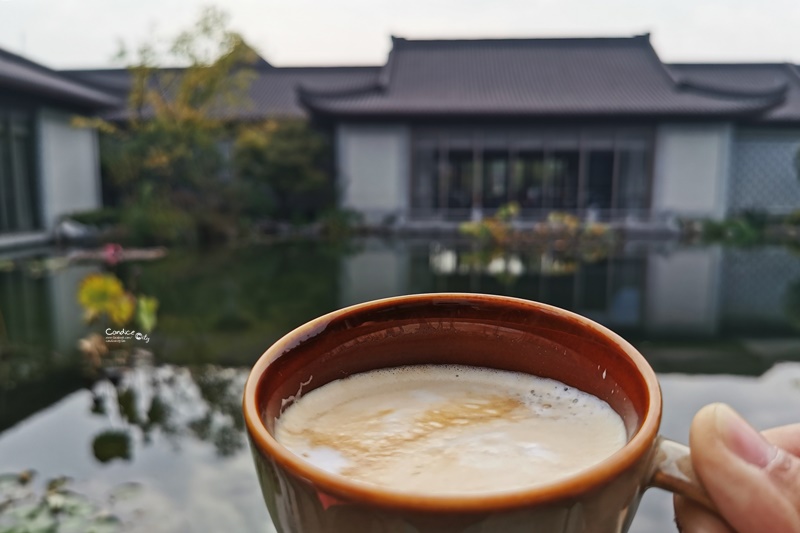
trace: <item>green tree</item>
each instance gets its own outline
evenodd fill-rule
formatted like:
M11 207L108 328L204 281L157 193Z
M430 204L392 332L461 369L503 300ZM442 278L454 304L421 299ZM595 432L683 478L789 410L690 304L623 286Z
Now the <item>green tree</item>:
M234 166L237 177L259 186L262 195L271 206L274 216L283 219L311 218L319 215L322 210L333 206L335 198L333 185L327 170L330 162L329 144L324 136L312 129L306 121L300 120L271 121L241 129L234 146Z
M125 208L133 211L122 220L137 224L162 222L167 225L182 218L173 212L188 214L196 223L198 232L226 233L237 224L242 198L247 197L237 186L219 179L224 162L218 147L220 142L233 136L232 127L233 111L248 106L247 91L254 74L250 66L258 57L239 34L230 29L228 15L214 8L206 8L191 28L166 41L157 40L139 46L134 53L123 48L117 56L130 64L131 83L127 119L120 123L97 121L92 123L101 130L101 159L104 175ZM164 232L138 229L138 233L171 235L165 226ZM179 64L180 68L162 68L168 63Z

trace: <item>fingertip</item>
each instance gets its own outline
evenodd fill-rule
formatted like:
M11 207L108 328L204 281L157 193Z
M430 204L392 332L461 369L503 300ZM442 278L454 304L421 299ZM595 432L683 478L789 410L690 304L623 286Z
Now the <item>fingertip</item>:
M712 403L701 408L693 418L690 429L690 446L693 451L701 451L706 449L722 436L719 425L717 422L720 418L719 414L727 410L732 410L727 404L721 403Z
M716 402L703 406L697 413L694 418L693 422L713 422L717 417L717 413L723 410L734 410L729 405L721 402Z

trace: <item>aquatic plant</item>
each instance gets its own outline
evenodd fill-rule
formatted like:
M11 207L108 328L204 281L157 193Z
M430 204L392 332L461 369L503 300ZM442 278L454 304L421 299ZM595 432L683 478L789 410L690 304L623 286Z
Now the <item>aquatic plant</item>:
M78 300L85 311L85 318L87 322L91 322L103 316L107 316L114 325L122 326L129 321L133 314L135 307L135 299L130 293L126 292L121 281L114 274L97 273L86 276L79 285L78 294Z
M69 478L61 477L50 480L40 490L34 485L34 472L25 471L18 473L0 474L0 533L114 533L122 530L122 520L111 511L114 503L135 493L136 485L128 484L120 486L109 495L107 502L97 502L71 489L71 482Z
M86 322L112 325L104 330L105 336L95 331L78 341L78 348L85 355L92 369L99 369L108 361L118 364L125 364L135 352L120 343L129 337L138 341L150 342L148 334L153 331L157 323L158 299L143 295L136 296L126 290L121 280L111 273L94 273L86 276L79 284L77 298L84 311ZM109 347L110 342L115 345L113 350Z

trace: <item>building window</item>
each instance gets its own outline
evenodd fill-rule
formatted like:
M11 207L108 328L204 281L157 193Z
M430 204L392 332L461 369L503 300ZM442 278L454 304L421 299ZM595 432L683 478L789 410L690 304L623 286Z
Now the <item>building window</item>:
M36 176L34 165L34 137L32 116L29 114L0 110L0 233L22 232L36 230L39 226L39 217L36 199L37 195Z
M451 219L467 218L477 211L488 217L499 207L513 201L520 205L523 217L540 218L555 210L602 218L646 214L650 204L652 130L645 128L627 128L609 129L585 128L542 130L505 130L494 128L459 129L451 131L430 129L415 131L411 183L411 216Z
M438 210L440 206L439 193L438 167L440 158L440 150L433 145L420 142L416 145L413 157L414 171L412 182L411 203L419 213L428 215Z
M474 155L472 150L454 149L447 152L447 159L446 170L441 181L442 188L441 197L445 199L445 207L449 210L468 210L472 207L475 182L475 174Z
M591 209L599 209L606 210L612 208L613 178L615 154L613 150L590 150L587 155L588 163L586 186L585 203L584 207Z
M529 210L539 209L543 207L544 191L546 183L545 160L544 151L527 150L518 152L514 165L512 175L512 187L514 192L513 199L519 204L522 209Z
M482 207L490 209L495 209L509 202L509 152L501 150L487 150L482 153L483 165L482 195L481 200Z
M633 147L622 149L618 152L619 176L619 181L617 189L618 207L627 210L642 210L647 208L647 200L649 193L650 181L648 177L649 155L646 147Z
M578 150L559 150L551 153L546 167L549 180L544 207L556 210L571 210L577 207L579 159L580 155Z

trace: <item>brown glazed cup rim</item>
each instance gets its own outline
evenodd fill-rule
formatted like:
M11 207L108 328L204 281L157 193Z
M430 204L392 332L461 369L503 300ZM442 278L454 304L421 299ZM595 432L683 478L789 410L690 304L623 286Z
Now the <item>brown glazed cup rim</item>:
M245 423L255 447L272 458L284 468L326 493L346 501L411 511L436 512L483 512L544 505L577 496L591 491L625 472L651 451L656 440L660 424L662 404L659 384L655 373L642 355L631 345L617 334L590 319L550 305L511 297L470 293L434 293L393 297L362 303L331 312L302 325L275 342L256 362L245 384L243 402ZM508 491L458 495L414 494L352 480L313 466L278 443L261 420L257 398L260 381L272 362L300 342L318 334L324 334L325 326L335 318L357 311L427 301L432 299L454 299L513 303L578 322L584 327L612 341L634 364L646 383L649 404L645 412L641 426L625 446L605 460L579 472L550 483Z

